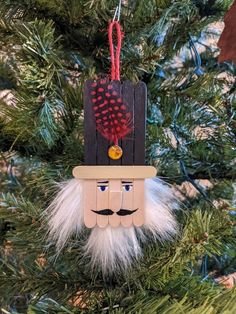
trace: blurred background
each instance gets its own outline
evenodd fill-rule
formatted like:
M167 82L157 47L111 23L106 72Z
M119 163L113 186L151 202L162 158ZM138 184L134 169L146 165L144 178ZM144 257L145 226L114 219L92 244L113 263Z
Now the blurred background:
M55 260L55 249L53 244L46 247L45 231L41 218L42 212L48 205L55 190L55 184L71 177L72 167L83 163L83 85L86 80L110 73L109 47L107 37L108 22L113 16L118 2L111 0L0 0L0 227L0 306L2 313L145 313L231 314L236 312L236 292L234 288L236 280L236 240L235 236L236 170L235 136L236 132L236 69L233 60L217 61L220 51L217 44L224 28L224 17L233 1L221 0L184 0L180 1L164 0L123 0L120 21L125 35L121 55L121 80L144 81L148 87L148 106L146 148L146 162L157 167L159 177L172 184L181 203L181 209L176 212L180 225L180 233L172 243L159 244L150 242L143 249L145 254L126 274L117 274L105 280L100 273L92 273L80 248L86 233L80 238L71 239L63 253Z

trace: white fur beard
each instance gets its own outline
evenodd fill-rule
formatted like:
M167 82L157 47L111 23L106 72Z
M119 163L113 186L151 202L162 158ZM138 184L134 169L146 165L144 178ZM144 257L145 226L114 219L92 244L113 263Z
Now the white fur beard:
M158 179L145 179L145 221L142 227L124 227L120 226L115 228L110 226L103 228L97 226L92 229L83 249L86 255L91 256L91 263L93 267L99 266L104 274L126 269L135 260L141 255L141 244L151 236L155 240L164 241L172 238L177 233L177 224L172 211L177 207L177 202L172 189L167 185ZM58 185L60 190L56 197L48 208L45 213L49 229L48 236L48 240L56 243L57 252L59 253L66 244L69 238L74 234L78 235L85 228L83 218L84 214L82 200L83 180L72 179Z

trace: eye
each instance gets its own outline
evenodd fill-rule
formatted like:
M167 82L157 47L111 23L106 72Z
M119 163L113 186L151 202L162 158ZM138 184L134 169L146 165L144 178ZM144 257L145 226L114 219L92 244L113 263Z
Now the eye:
M124 185L123 186L123 190L127 192L132 190L132 185L130 184L126 184Z
M106 185L101 185L99 186L98 187L99 191L102 191L103 192L107 190L108 188L108 186Z

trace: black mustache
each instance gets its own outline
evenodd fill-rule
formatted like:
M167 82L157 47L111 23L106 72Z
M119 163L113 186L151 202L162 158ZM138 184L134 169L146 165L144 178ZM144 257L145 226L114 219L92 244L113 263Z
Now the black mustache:
M117 212L116 213L117 215L122 216L130 215L137 211L138 209L138 208L134 210L122 209L121 209ZM100 215L104 215L109 216L114 214L116 212L114 212L110 209L105 209L101 210L97 210L99 211L91 210L95 213Z

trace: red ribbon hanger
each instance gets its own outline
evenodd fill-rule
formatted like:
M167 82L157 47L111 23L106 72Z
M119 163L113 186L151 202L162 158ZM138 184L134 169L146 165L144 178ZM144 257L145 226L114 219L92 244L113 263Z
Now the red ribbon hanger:
M123 32L122 34L121 27L119 21L113 21L109 23L108 34L109 43L111 60L111 79L114 80L120 80L120 59L121 47L123 36ZM113 35L113 29L115 25L117 36L117 45L116 52L114 52Z

